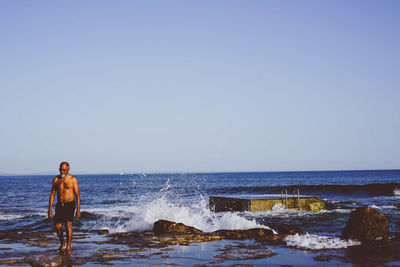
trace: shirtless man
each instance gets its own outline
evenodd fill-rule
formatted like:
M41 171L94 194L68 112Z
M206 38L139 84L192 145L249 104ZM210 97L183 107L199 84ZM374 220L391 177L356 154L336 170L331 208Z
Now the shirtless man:
M75 208L75 199L77 206L76 217L79 218L80 216L80 197L78 183L76 177L72 176L69 172L70 168L68 162L61 162L59 170L60 174L53 179L51 192L49 200L48 217L51 218L53 217L52 208L53 203L55 194L57 191L57 202L55 212L55 226L58 237L60 241L60 247L57 251L59 252L66 248L67 254L70 254L71 250L72 228L72 224ZM62 227L63 222L65 224L67 239L67 247L65 244Z

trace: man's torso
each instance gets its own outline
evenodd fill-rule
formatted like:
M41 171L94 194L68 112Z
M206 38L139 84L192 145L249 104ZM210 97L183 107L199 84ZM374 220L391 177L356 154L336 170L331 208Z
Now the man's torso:
M63 178L59 175L58 178L56 182L57 200L58 203L63 203L73 201L75 200L74 191L73 186L74 188L74 181L76 178L71 175L68 175Z

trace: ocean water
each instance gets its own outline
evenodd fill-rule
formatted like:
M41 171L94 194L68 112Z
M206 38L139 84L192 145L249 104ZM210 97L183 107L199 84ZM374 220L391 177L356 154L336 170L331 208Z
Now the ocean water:
M220 173L204 173L85 175L71 173L77 177L80 189L82 218L73 222L75 230L97 230L108 229L111 233L130 232L138 232L151 230L155 221L162 219L183 223L207 232L223 229L246 229L261 227L273 229L279 225L293 226L308 234L289 236L286 240L287 247L312 250L344 248L357 245L356 241L343 241L338 238L347 221L351 211L360 206L366 205L374 207L383 213L389 221L389 231L400 232L400 210L395 205L400 202L400 170L378 170L376 171L328 171L294 172ZM53 176L33 176L0 176L0 230L22 229L41 231L52 231L53 223L47 219L47 207ZM328 209L318 212L310 212L290 210L277 206L270 211L258 212L232 212L212 213L208 206L209 195L255 195L262 196L280 193L282 189L287 189L290 195L294 189L300 189L300 195L318 196L328 202ZM359 203L355 206L344 201L353 201Z

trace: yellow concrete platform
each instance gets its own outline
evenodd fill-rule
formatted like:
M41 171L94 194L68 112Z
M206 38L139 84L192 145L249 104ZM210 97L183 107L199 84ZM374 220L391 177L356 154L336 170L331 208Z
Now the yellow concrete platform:
M318 197L311 197L287 198L250 198L252 197L244 198L229 197L215 196L210 196L209 201L209 205L211 210L215 212L234 211L260 211L271 210L274 205L280 204L287 208L308 211L319 211L325 209L325 202Z

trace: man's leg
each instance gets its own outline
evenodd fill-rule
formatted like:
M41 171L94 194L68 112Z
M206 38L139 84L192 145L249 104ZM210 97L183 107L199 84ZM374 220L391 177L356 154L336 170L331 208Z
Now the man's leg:
M62 227L62 223L56 223L55 228L56 226L56 232L58 237L60 241L60 246L58 250L56 251L62 251L60 250L65 249L65 244L63 234Z
M67 253L70 253L71 249L72 233L72 221L67 221L66 223L66 227L67 243L67 249L66 247Z

